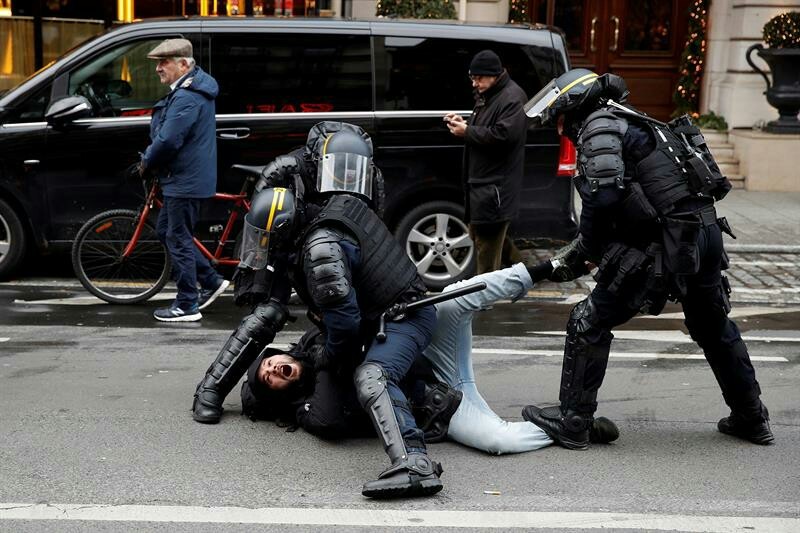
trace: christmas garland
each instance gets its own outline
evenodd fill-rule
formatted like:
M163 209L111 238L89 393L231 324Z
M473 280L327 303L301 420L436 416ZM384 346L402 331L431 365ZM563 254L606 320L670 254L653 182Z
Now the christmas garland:
M526 0L510 0L509 14L508 19L508 23L523 23L529 21L528 12L527 13L528 1Z
M688 112L696 116L699 105L699 97L704 67L704 59L706 47L706 36L708 9L711 0L694 0L689 8L688 31L687 39L680 63L680 76L673 98L676 108L672 116L678 116Z

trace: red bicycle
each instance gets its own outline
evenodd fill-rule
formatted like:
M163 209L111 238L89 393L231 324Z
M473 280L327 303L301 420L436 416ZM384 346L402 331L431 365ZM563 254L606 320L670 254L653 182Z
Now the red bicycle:
M118 209L102 212L88 220L77 233L71 252L74 271L79 281L90 293L107 302L118 304L130 304L145 301L161 291L171 276L171 259L165 246L158 238L154 226L148 219L154 207L161 208L163 204L159 196L160 186L154 178L151 183L145 185L146 196L144 204L139 210ZM213 253L195 236L194 243L199 250L213 265L236 266L239 262L238 256L226 255L225 247L232 248L231 234L240 215L247 212L250 206L248 192L263 167L253 167L235 164L232 168L244 172L246 176L239 194L216 193L213 199L232 203L227 222L215 244Z

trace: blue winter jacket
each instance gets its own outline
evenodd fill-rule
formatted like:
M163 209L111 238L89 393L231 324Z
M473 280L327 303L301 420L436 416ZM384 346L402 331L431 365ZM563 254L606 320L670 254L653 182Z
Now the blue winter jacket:
M151 143L147 148L142 158L144 166L158 175L164 196L188 198L208 198L214 196L216 189L216 171L217 161L215 107L215 99L219 91L217 82L199 67L195 67L176 88L154 105L150 130Z

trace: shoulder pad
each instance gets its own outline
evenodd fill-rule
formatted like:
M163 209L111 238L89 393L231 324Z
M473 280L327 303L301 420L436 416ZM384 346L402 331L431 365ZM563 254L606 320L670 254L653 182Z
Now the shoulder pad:
M303 248L303 269L310 294L314 303L320 306L332 305L344 300L351 290L350 272L345 262L345 258L339 241L343 238L341 234L330 228L317 228L306 238Z
M585 120L579 136L579 138L589 138L594 135L602 133L608 133L623 136L627 130L628 124L626 120L607 110L599 110L590 114Z
M624 188L623 180L625 169L623 156L622 139L628 127L628 122L606 110L600 110L590 114L585 122L578 139L579 163L582 175L589 185L589 189L593 192L602 187L615 185L619 188Z

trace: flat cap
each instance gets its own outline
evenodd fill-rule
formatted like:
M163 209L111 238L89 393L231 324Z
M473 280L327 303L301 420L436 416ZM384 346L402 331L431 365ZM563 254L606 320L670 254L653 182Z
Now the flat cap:
M192 44L189 40L181 38L174 39L166 39L148 53L147 58L154 59L158 59L182 57L193 57L193 49Z

